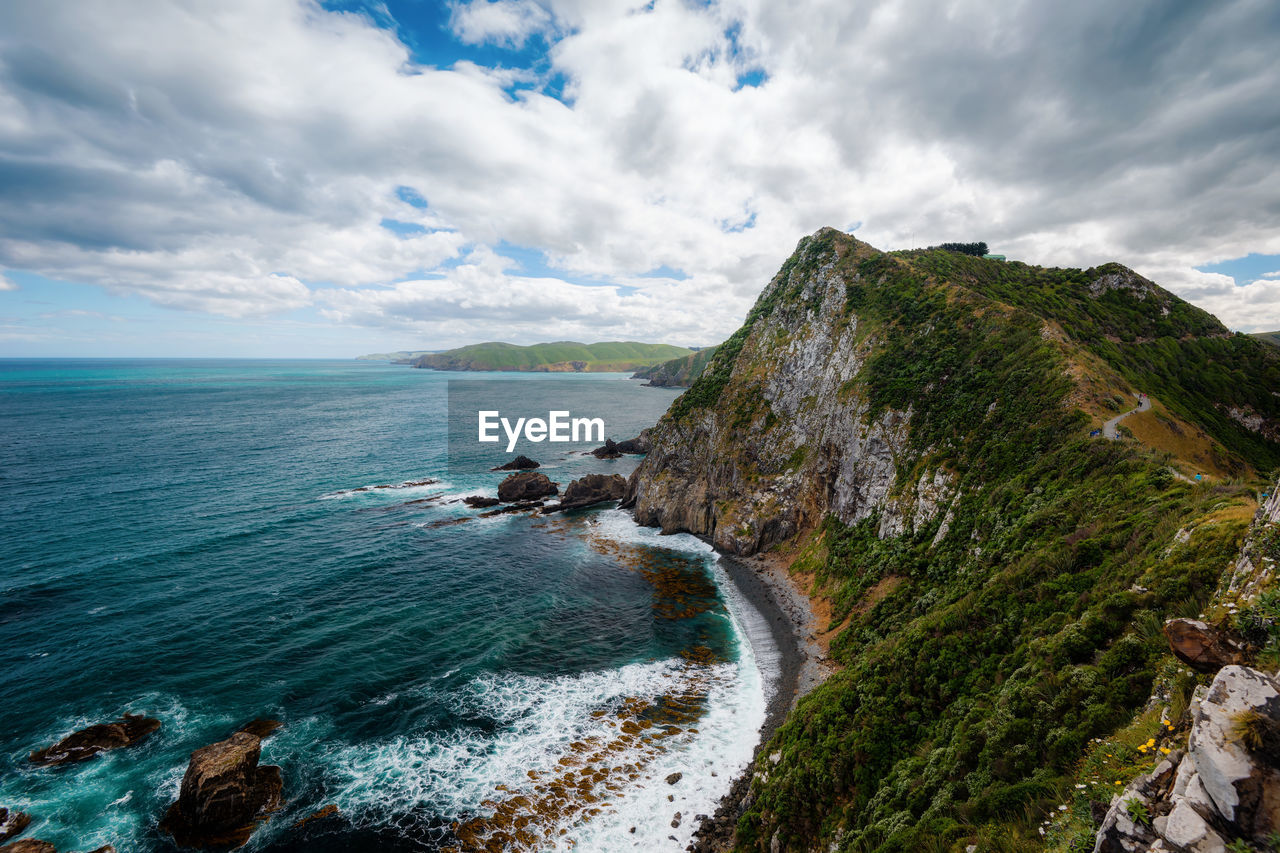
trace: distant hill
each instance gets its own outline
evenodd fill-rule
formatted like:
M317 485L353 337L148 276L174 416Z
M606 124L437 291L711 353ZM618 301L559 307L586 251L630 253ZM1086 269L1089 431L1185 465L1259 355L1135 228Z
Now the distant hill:
M395 363L410 363L412 360L437 351L396 351L398 352L368 354L357 357L358 360L389 361Z
M1270 332L1265 332L1255 333L1251 336L1263 341L1276 346L1280 346L1280 331L1274 331Z
M647 380L647 385L655 387L689 387L701 374L713 356L717 348L713 346L704 348L684 356L636 372L631 378Z
M589 344L565 341L522 346L498 342L481 343L435 353L422 354L412 360L412 367L453 371L589 372L626 372L648 367L693 353L690 349L671 345L634 342L604 342Z

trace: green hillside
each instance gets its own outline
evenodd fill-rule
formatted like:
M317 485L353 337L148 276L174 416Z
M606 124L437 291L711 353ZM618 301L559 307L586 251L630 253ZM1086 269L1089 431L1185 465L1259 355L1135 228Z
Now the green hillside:
M1275 331L1271 332L1267 332L1255 333L1251 336L1259 340L1276 346L1280 346L1280 331Z
M766 288L741 329L720 347L701 376L651 433L652 450L635 474L631 501L643 522L703 533L730 551L774 550L831 610L823 630L838 671L803 699L763 750L737 826L736 849L759 851L1041 851L1040 822L1077 790L1077 770L1091 745L1132 721L1169 661L1160 626L1168 616L1197 616L1235 555L1264 482L1258 475L1280 466L1280 444L1228 412L1247 410L1269 425L1280 421L1280 352L1248 336L1230 334L1217 320L1117 264L1088 270L1048 269L936 251L884 253L829 228L805 240ZM1090 435L1105 417L1131 407L1139 390L1158 403L1152 433L1168 447L1130 438L1114 442ZM1204 444L1230 475L1198 483L1178 472L1179 456ZM1105 807L1116 776L1088 789ZM1091 850L1093 837L1084 832L1062 849Z
M703 371L714 355L717 348L713 346L705 348L681 357L636 372L631 378L647 380L648 385L656 387L688 387Z
M631 342L605 342L590 344L562 341L523 346L498 342L481 343L421 356L413 360L413 367L452 371L606 372L624 372L654 365L692 353L689 349L672 345Z

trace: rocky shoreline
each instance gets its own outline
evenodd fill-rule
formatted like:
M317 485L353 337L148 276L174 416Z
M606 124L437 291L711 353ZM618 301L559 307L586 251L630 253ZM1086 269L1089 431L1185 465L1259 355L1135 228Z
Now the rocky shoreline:
M733 781L729 791L721 799L713 815L703 818L688 849L694 853L718 853L732 849L737 819L749 804L751 780L764 757L761 752L799 700L834 671L816 639L821 629L809 598L788 573L789 560L770 554L742 557L722 553L719 559L737 590L765 621L778 651L778 680L766 709L766 715L752 760Z

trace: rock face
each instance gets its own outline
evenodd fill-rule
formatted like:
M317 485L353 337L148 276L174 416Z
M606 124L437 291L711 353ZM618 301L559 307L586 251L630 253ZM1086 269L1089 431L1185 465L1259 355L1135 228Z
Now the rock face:
M242 730L223 741L199 749L192 753L181 787L178 801L171 806L161 823L161 829L172 835L179 845L194 847L236 847L247 841L259 817L279 806L282 784L280 767L258 765L262 738Z
M1280 535L1274 532L1280 528L1280 480L1276 481L1260 504L1239 556L1229 571L1218 597L1243 603L1251 602L1263 590L1273 585L1276 577L1277 563L1280 558Z
M531 472L520 472L512 474L503 480L498 487L498 497L501 502L507 503L533 500L557 494L559 487L543 474Z
M566 489L559 505L553 508L557 510L565 510L583 507L603 502L620 500L626 495L627 481L619 475L590 474L571 482Z
M641 524L709 536L716 548L746 555L816 525L829 512L849 525L881 512L881 536L913 532L931 524L955 497L950 473L926 469L908 484L896 485L898 469L905 459L912 410L873 409L855 379L877 344L851 306L850 292L877 284L860 278L859 261L885 257L868 245L828 228L800 242L796 254L765 288L744 327L717 350L700 379L652 430L650 451L632 476L627 501Z
M1198 671L1208 673L1216 672L1225 666L1244 663L1245 651L1243 639L1198 620L1178 618L1168 620L1163 627L1174 656Z
M54 765L84 761L92 758L102 752L134 745L159 728L161 724L159 720L142 715L126 714L119 721L94 725L71 734L54 745L31 753L29 759L35 764Z
M30 816L25 813L17 811L12 811L6 808L0 807L0 844L22 833L31 822Z
M540 467L540 463L523 455L518 455L516 458L502 465L496 467L490 470L497 471L512 471L531 470Z
M1280 832L1280 698L1280 685L1272 676L1255 669L1234 665L1223 668L1208 689L1199 688L1187 713L1191 724L1187 753L1173 752L1149 775L1140 777L1114 798L1096 838L1095 853L1136 853L1140 851L1186 851L1190 853L1226 853L1228 846L1240 840L1266 850L1272 833ZM1130 816L1130 803L1137 801L1150 820L1136 823Z

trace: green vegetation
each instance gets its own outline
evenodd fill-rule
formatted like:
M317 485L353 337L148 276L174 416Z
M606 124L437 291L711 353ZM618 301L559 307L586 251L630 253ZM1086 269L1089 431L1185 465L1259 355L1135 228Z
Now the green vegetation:
M1158 677L1187 694L1193 682L1172 670L1160 626L1165 616L1198 614L1238 550L1253 504L1254 482L1193 484L1175 478L1167 457L1135 443L1091 439L1089 417L1073 405L1072 364L1102 364L1220 442L1241 471L1268 472L1280 464L1280 447L1225 415L1231 405L1280 419L1280 352L1244 335L1231 335L1216 319L1115 264L1089 270L1045 269L938 249L882 254L829 229L804 242L769 285L741 329L720 347L704 373L667 413L678 420L718 404L723 424L753 423L757 365L737 364L761 320L780 312L804 313L805 281L830 264L847 282L846 306L870 352L848 393L862 395L874 416L884 410L911 411L909 446L899 457L899 487L938 467L953 472L959 485L945 535L935 544L941 518L907 536L880 540L876 515L850 527L828 518L804 549L806 563L833 601L832 625L845 624L830 650L841 669L802 701L762 753L780 758L759 768L754 799L738 823L739 849L890 851L989 849L1044 850L1045 815L1057 811L1056 849L1078 849L1091 832L1090 805L1149 766L1170 738L1157 719L1134 718ZM1274 602L1266 599L1255 616L1265 621Z
M930 247L930 251L934 249L982 257L988 254L988 246L986 242L959 243L955 242L950 242L941 244L937 246Z
M563 341L525 346L496 342L476 344L436 353L422 355L413 361L413 367L459 371L490 371L495 370L548 372L623 372L651 366L693 353L690 349L669 345L632 342L606 342L591 344Z
M688 355L673 359L636 372L632 378L647 380L657 386L668 387L688 387L700 376L715 354L717 346L703 348Z
M1272 332L1265 332L1255 333L1251 336L1263 342L1276 346L1280 346L1280 331L1274 331Z

